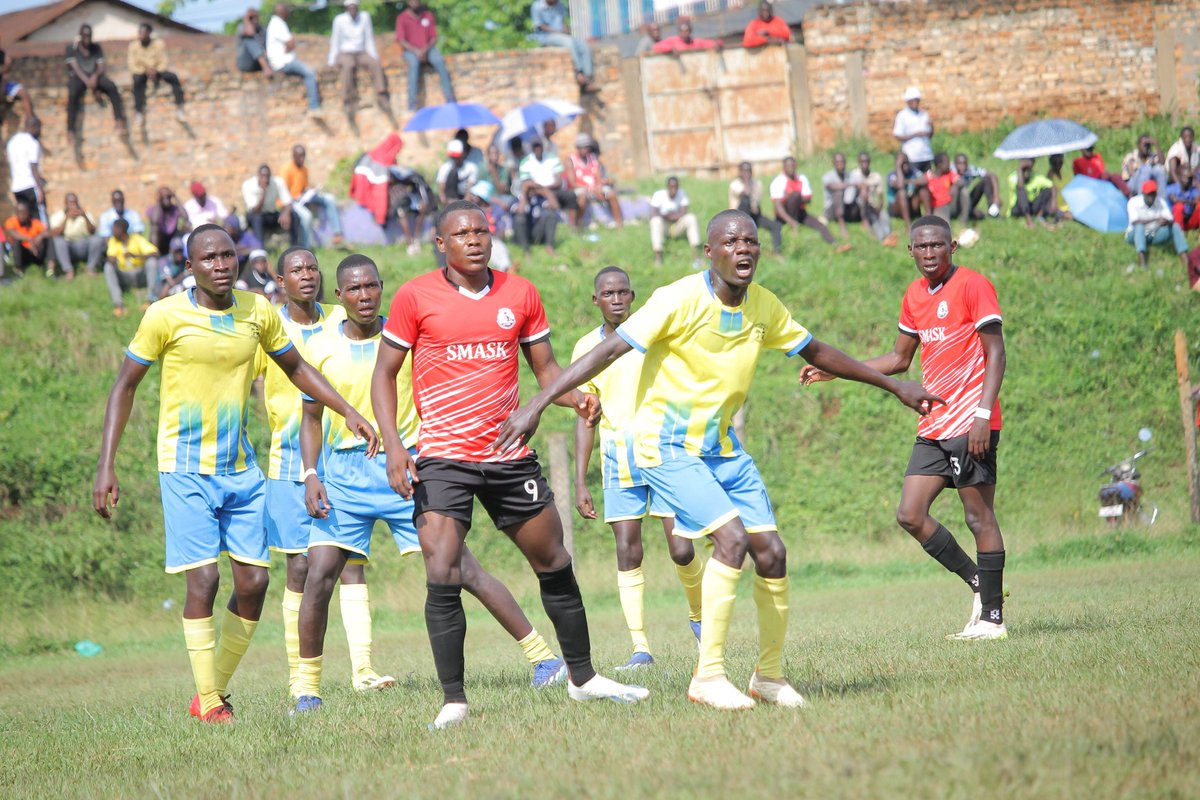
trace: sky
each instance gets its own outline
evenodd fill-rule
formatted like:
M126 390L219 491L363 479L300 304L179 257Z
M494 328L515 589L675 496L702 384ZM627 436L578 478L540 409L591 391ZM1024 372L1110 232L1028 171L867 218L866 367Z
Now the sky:
M214 31L221 30L226 21L240 17L247 7L260 5L258 0L181 0L179 9L173 19L203 30ZM46 4L37 0L0 0L0 14ZM131 4L152 10L156 9L159 0L125 0Z

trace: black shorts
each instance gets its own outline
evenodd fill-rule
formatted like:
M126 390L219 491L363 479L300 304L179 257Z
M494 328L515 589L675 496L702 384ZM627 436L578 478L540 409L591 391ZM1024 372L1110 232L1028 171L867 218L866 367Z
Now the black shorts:
M937 440L918 437L915 441L905 475L931 475L943 477L948 485L957 488L978 485L995 485L997 481L997 449L1001 431L992 430L990 437L990 447L985 457L981 461L974 458L968 453L968 434L944 440Z
M436 512L460 521L470 530L475 497L479 500L497 528L504 530L534 517L555 498L543 476L535 453L521 459L507 462L473 462L439 458L417 458L416 466L420 481L414 484L414 520L426 512Z

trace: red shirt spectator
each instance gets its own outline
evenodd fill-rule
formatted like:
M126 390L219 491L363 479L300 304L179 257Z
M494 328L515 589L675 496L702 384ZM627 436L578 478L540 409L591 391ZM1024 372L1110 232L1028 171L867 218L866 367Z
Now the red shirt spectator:
M951 170L941 175L936 174L933 170L928 170L926 174L928 188L931 194L933 207L939 208L951 203L951 187L959 175Z
M419 14L409 8L405 8L398 16L396 22L396 42L401 43L406 42L415 47L424 50L437 38L436 22L432 11L424 7Z
M663 54L684 51L715 49L721 48L723 43L718 40L694 38L692 34L692 27L690 21L681 17L677 24L678 34L661 40L653 45L653 52Z
M1074 175L1083 175L1097 179L1104 179L1107 171L1102 156L1091 149L1082 151L1083 154L1075 159L1072 164Z
M764 21L759 17L755 17L746 27L743 38L743 46L748 49L767 45L778 39L791 40L792 36L790 27L785 20L777 16L772 16L769 21Z

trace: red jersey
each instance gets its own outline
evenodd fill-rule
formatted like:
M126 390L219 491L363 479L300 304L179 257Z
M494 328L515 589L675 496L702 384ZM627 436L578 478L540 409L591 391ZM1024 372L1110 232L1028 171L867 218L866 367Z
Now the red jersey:
M418 448L420 456L475 462L513 461L529 454L525 446L501 453L489 450L504 419L520 405L518 375L521 346L549 337L549 327L539 293L530 281L510 274L491 272L492 284L477 294L452 283L440 269L409 280L395 293L383 334L391 341L411 350L414 400L421 420Z
M1091 158L1080 156L1074 159L1072 165L1074 174L1079 175L1083 175L1101 180L1106 172L1105 163L1099 153L1094 153Z
M903 299L899 322L901 332L919 338L922 382L926 389L946 400L945 405L935 405L929 414L919 419L918 436L939 441L967 434L975 420L974 413L981 400L986 359L978 329L992 322L1003 322L995 289L985 277L960 265L949 278L931 293L927 279L922 277L910 284ZM990 421L991 430L1001 430L1000 404L997 398Z

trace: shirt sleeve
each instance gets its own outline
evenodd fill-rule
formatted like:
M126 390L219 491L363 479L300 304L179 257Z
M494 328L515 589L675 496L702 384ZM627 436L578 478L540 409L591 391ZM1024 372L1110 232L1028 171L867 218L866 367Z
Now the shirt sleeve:
M540 296L533 284L528 284L527 290L525 319L519 334L519 343L523 345L532 343L548 337L550 333L550 328Z
M261 349L269 356L274 356L285 352L293 346L284 326L280 315L275 311L266 298L260 295L253 295L260 329L259 336Z
M771 307L768 317L768 327L763 338L763 348L782 351L790 358L800 353L812 340L812 335L806 328L795 320L788 310L774 294L767 293Z
M968 312L977 330L982 327L993 322L1002 323L1002 318L997 296L994 286L983 276L977 274L964 288L964 298Z
M773 179L769 187L769 193L772 201L776 201L784 199L786 192L786 177L782 173Z
M393 298L382 334L391 343L407 349L412 349L416 343L418 332L417 301L415 290L408 283L399 288Z
M762 46L768 43L767 38L759 31L761 24L758 19L753 19L747 26L744 32L743 39L743 47L748 48L752 48Z
M914 337L918 336L918 330L917 323L910 307L908 293L906 292L902 300L898 326L901 332Z
M653 344L664 337L671 328L677 316L681 303L679 299L671 295L667 286L654 291L648 302L635 312L617 329L616 333L636 350L643 353Z
M170 332L168 317L157 304L152 304L144 315L132 340L126 350L127 356L144 365L150 365L159 359L169 340ZM109 254L112 254L110 243Z
M903 111L900 111L896 116L893 128L893 136L898 137L902 136L906 134L905 127L903 121Z

